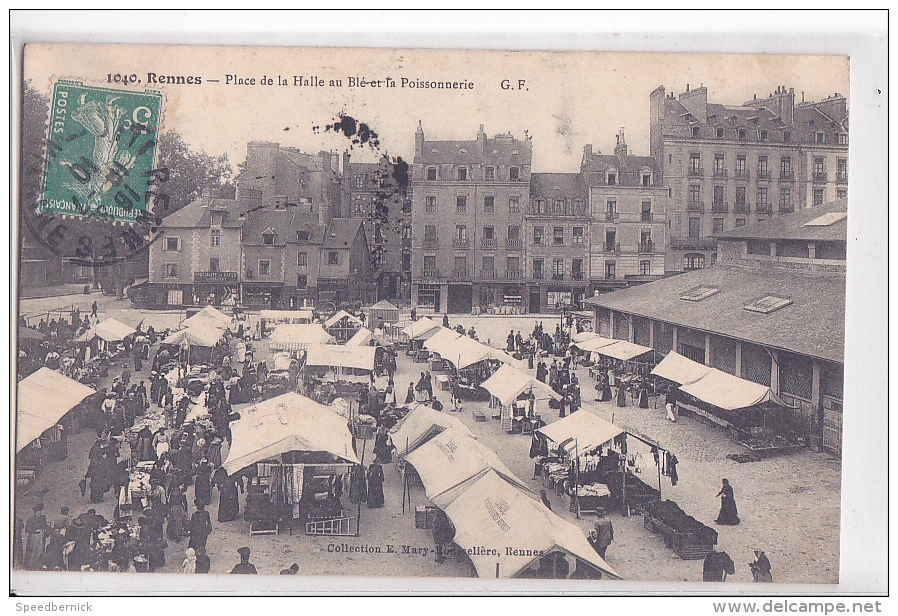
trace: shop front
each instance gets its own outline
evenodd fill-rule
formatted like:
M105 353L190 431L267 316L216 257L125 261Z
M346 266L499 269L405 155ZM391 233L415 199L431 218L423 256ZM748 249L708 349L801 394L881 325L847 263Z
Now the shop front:
M274 308L279 307L284 285L282 282L242 282L240 296L242 308L255 308L259 309Z
M217 306L238 304L239 296L238 272L221 271L196 271L194 275L194 285L193 292L197 305L212 305Z

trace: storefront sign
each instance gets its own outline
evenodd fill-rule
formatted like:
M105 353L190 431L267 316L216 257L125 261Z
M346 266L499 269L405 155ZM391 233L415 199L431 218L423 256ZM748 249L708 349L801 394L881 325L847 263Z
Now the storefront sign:
M237 272L215 271L198 271L194 273L194 283L237 283L238 276Z

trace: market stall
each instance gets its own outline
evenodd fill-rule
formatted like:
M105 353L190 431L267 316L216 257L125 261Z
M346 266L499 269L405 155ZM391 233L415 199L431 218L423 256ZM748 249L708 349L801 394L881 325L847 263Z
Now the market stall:
M187 364L215 364L216 354L215 349L224 338L224 330L208 324L196 324L190 327L175 332L162 340L161 345L177 348L179 352L177 356L183 357Z
M285 324L281 323L275 328L269 339L269 345L274 350L300 351L304 349L311 344L335 344L335 339L319 324Z
M194 315L184 320L180 326L189 328L196 326L209 327L221 329L229 329L233 324L232 318L209 304Z
M540 474L544 486L558 496L577 514L595 511L597 507L617 510L626 515L641 508L645 503L660 498L660 491L636 476L635 454L628 455L627 431L597 416L584 408L577 412L537 430L535 438L543 439L539 445L540 454L536 461L535 474Z
M614 579L621 579L620 575L604 561L592 547L581 529L557 516L539 502L493 471L488 471L475 479L452 501L441 506L456 528L454 542L468 554L480 578L566 578L595 579L605 576Z
M421 353L424 342L441 330L442 326L427 317L423 317L410 324L402 330L402 335L406 337L408 342L407 354L413 356L417 362L426 360L426 353Z
M344 310L340 310L325 321L324 326L327 331L340 343L344 343L355 335L363 326L362 320Z
M535 402L552 399L560 400L561 396L545 384L534 377L510 365L502 365L491 377L480 385L491 394L490 408L500 408L501 428L509 433L516 432L531 433L542 424L540 415L535 413Z
M453 415L437 411L424 404L417 404L412 409L391 431L391 437L400 457L404 457L438 434L448 429L452 429L473 439L477 439L462 421Z
M261 323L261 327L263 334L274 329L278 324L311 324L314 317L313 311L309 310L297 310L293 311L283 310L262 310L260 314Z
M82 335L75 339L75 343L90 343L96 345L95 351L99 352L102 351L111 352L116 350L121 342L137 333L137 330L116 320L110 318L100 322L89 329Z
M67 377L47 367L43 367L19 382L17 386L16 405L16 479L25 483L31 480L49 459L64 459L67 454L67 432L69 428L68 414L88 397L96 393L94 389Z
M357 518L344 508L341 500L352 466L359 463L352 445L352 437L345 420L329 408L296 393L288 393L241 410L241 418L231 424L232 444L222 468L230 475L241 472L251 476L244 519L251 522L251 533L277 533L278 522L286 521L291 525L298 520L303 524L306 534L323 535L352 535L357 533Z
M529 493L530 489L527 484L513 474L501 460L496 453L464 432L449 428L438 434L408 454L405 458L415 469L422 481L427 497L442 509L460 494L468 485L488 471L493 470L508 482L523 491Z
M382 300L368 308L368 322L370 327L383 329L385 325L398 323L400 320L400 309L396 306L387 300Z

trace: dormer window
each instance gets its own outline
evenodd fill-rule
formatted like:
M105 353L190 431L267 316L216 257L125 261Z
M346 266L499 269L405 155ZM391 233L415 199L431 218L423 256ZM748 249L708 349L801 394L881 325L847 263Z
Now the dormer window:
M843 133L842 133L838 135L838 144L841 145L848 145L848 135Z
M310 232L306 230L301 230L297 231L297 241L300 242L309 241L310 239Z
M766 130L760 130L760 140L763 141L767 141L768 139L768 131Z
M616 171L609 171L607 174L607 185L612 186L618 184L617 180L618 176Z
M696 126L692 128L692 136L695 137L700 137L700 127Z
M650 173L643 172L642 175L642 186L645 187L650 187L652 184L652 174Z
M457 180L462 181L468 180L467 179L467 168L465 167L461 167L457 168Z
M519 168L517 167L510 167L509 170L509 180L513 181L517 181L519 178Z
M717 138L722 139L723 139L725 135L724 128L720 127L716 129L716 134Z
M428 181L437 181L437 167L433 166L434 167L427 167L426 172L426 176Z
M820 131L819 131L815 133L815 143L818 144L825 144L826 142L826 136L824 132Z
M272 231L267 231L262 234L262 241L263 245L273 245L275 242L276 234Z

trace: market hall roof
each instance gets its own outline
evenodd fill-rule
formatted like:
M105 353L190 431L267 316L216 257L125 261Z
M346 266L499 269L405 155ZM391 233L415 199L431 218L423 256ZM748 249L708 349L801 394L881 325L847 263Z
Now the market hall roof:
M701 269L586 299L587 304L635 315L839 363L844 363L845 303L845 274L801 274L783 270L719 264L708 268ZM787 297L791 303L766 314L744 308L767 296ZM680 297L696 287L714 288L716 292L698 301L689 301Z
M741 240L745 239L772 240L795 240L847 242L847 199L841 199L822 205L801 209L793 213L776 216L764 221L723 232L716 235L719 240Z

